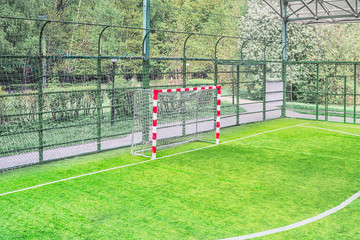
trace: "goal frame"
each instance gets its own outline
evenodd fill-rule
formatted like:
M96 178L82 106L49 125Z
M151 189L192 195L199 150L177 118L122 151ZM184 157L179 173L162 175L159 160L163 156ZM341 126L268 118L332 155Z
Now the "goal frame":
M198 91L216 89L217 89L216 108L216 124L215 129L216 127L215 134L216 144L220 144L220 116L221 98L220 100L221 92L221 86L204 86L200 87L186 88L162 89L156 89L152 90L153 94L153 105L152 109L153 113L152 120L152 155L151 159L156 159L157 147L156 140L157 142L157 123L158 97L158 93L167 92L177 92Z

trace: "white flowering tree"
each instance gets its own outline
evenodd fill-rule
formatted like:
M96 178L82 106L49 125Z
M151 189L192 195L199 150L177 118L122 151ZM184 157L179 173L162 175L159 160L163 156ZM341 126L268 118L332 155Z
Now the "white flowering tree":
M242 19L242 35L246 40L239 41L239 48L242 50L240 54L242 59L247 60L254 60L281 61L282 57L282 46L281 42L282 32L282 19L269 7L260 0L249 0L249 9L247 13ZM288 23L287 32L287 60L292 61L302 61L318 59L322 54L319 46L320 40L318 29L313 26ZM307 66L292 65L287 69L292 68L288 72L287 78L292 81L291 88L294 92L302 92L310 90L315 86L314 75L314 67L309 65ZM281 81L281 63L267 63L267 80ZM257 74L253 80L256 84L253 83L248 86L248 92L252 98L259 98L261 95L261 74ZM312 101L312 99L305 99L313 96L298 93L300 94L293 94L292 98L304 101ZM281 9L278 5L277 9Z
M244 59L251 59L262 60L266 57L266 60L281 60L281 54L282 50L281 46L282 26L282 19L269 7L260 0L249 0L249 8L247 14L242 19L242 37L250 39L258 39L250 41L245 45L243 53ZM319 29L311 25L304 25L288 23L287 36L288 36L287 53L287 59L293 61L310 60L319 59L319 50L320 36ZM264 41L272 42L266 47L266 56L263 54L266 43Z

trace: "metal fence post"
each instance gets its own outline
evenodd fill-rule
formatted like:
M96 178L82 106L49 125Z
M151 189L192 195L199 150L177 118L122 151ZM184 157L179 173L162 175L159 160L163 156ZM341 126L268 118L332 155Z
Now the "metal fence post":
M188 34L188 35L185 40L183 46L183 66L182 71L183 79L183 83L182 85L184 89L188 83L187 82L187 65L186 50L186 46L187 42L189 39L193 34ZM186 134L186 127L185 108L185 102L181 101L183 100L183 92L181 92L180 95L181 103L182 121L182 136L185 136Z
M325 121L328 121L328 77L326 77L325 80Z
M348 77L344 76L344 123L346 123L346 119L347 113L346 114L347 108L346 110L347 96L347 78Z
M267 120L266 119L266 90L267 92L266 87L266 63L264 63L263 66L263 121Z
M319 105L318 107L319 103L319 63L317 63L316 68L317 68L316 71L317 71L316 76L316 120L318 120L319 110L318 112L319 108Z
M142 88L145 89L149 89L150 87L150 82L149 84L150 78L150 73L149 75L150 66L150 62L145 55L143 62L143 71Z
M214 65L214 86L217 86L218 80L218 62L215 58Z
M281 15L283 16L282 25L282 72L283 92L283 104L281 113L281 117L286 117L286 86L287 70L286 72L287 64L286 65L287 57L287 5L288 5L287 1L283 1L282 3L281 1L282 9Z
M97 151L100 152L101 150L101 109L102 105L101 100L101 77L102 79L101 72L101 53L102 55L101 48L101 42L102 36L106 29L110 28L110 26L105 26L99 35L98 44L98 50L97 69L97 94L96 92L97 100L96 106L97 112L97 122L96 126L97 130Z
M237 65L237 70L236 87L236 125L239 125L239 110L240 112L239 106L240 102L239 101L239 90L240 74L240 67L241 66Z
M44 144L43 139L43 76L44 64L43 60L45 59L42 47L43 45L43 36L44 30L46 26L51 21L46 21L43 25L40 32L39 41L39 67L38 88L38 135L39 147L38 145L39 157L39 162L42 163L43 161L43 153L44 149L43 148Z
M234 65L231 65L231 77L232 83L231 81L232 96L232 103L234 106L235 102L235 82L234 69L235 69Z
M150 89L150 58L150 36L149 36L152 31L148 30L143 30L142 54L143 58L142 65L142 89ZM144 103L142 111L142 113L144 117L142 121L142 141L144 142L148 142L149 140L149 124L146 120L145 116L147 116L149 109L150 104L150 100L148 96L145 94L143 99Z
M186 64L187 64L186 58L184 58L183 61L182 74L183 72L182 76L183 74L183 80L182 87L185 88L187 83L187 68Z
M181 100L183 100L183 92L180 92L181 105L182 119L182 136L185 136L186 134L186 129L185 124L186 126L185 109L185 102ZM183 73L183 82L182 87L185 88L187 84L187 73L186 58L184 53L183 65L182 71ZM185 52L185 46L184 48L184 52Z
M97 73L98 76L97 81L97 91L96 89L97 97L97 101L96 105L97 113L97 151L100 152L101 150L101 59L99 56L98 60Z
M286 117L286 94L287 96L286 88L287 90L286 85L287 84L286 77L287 72L286 69L286 63L284 60L282 63L282 74L283 90L283 102L282 106L281 117Z
M355 125L356 121L356 108L357 98L356 100L357 96L357 76L356 78L357 72L357 64L354 64L354 114L353 121Z
M38 87L38 129L38 136L39 146L38 150L39 152L39 161L40 163L43 162L43 117L43 91L42 86L43 80L42 82L43 72L43 66L42 59L43 61L43 56L40 56L39 59L39 63L41 63L39 68Z

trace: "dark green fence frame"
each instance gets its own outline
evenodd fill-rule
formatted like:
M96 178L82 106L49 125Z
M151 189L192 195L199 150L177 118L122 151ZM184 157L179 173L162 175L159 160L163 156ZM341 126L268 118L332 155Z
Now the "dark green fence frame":
M342 116L342 122L357 124L357 120L359 117L357 111L357 100L360 93L358 93L358 84L360 84L360 77L358 71L360 66L360 62L329 61L306 61L290 62L285 63L289 66L315 66L316 70L312 72L316 76L315 83L315 91L308 91L298 92L304 96L316 96L314 105L315 113L315 120L334 121L339 122ZM329 115L331 105L329 98L331 96L344 98L336 103L337 108L343 111L338 110L339 119L334 120L330 120ZM342 92L334 92L329 86L329 81L333 79L338 79L336 87L342 87ZM348 105L353 105L352 113L348 114L349 110ZM321 74L321 66L329 70ZM285 94L290 94L293 92L288 88ZM324 108L323 114L320 114L320 107ZM320 82L323 81L323 89L320 88ZM320 97L323 96L323 104L320 103ZM352 102L348 103L349 97L352 97ZM288 81L286 86L290 86L291 83ZM325 119L319 119L321 115ZM351 91L347 90L352 87ZM313 119L309 116L310 117L305 119ZM347 72L346 76L343 72ZM348 118L352 118L351 122ZM304 118L303 116L298 118ZM337 70L333 69L337 68Z
M224 118L235 117L235 125L240 125L241 110L240 97L240 83L244 82L246 84L248 80L244 78L244 74L248 73L251 66L257 66L258 70L254 74L258 75L260 79L262 99L261 98L262 110L254 113L262 113L262 121L267 120L267 112L272 111L267 109L267 104L271 102L266 100L266 84L271 73L270 64L278 64L281 68L281 77L277 80L283 82L283 90L278 92L283 94L283 103L281 109L281 117L286 117L286 96L289 92L287 89L288 84L286 67L294 65L307 65L311 64L316 66L316 91L312 93L316 95L316 120L319 120L319 95L323 93L319 89L319 68L324 65L335 64L350 65L354 68L353 72L354 90L353 96L354 100L354 119L353 123L356 123L356 113L357 85L359 62L301 62L279 61L271 61L266 59L267 51L269 44L279 44L273 40L261 39L245 39L240 37L176 31L169 31L158 29L151 29L114 25L98 24L79 22L56 21L50 20L28 19L12 17L0 17L8 19L18 20L43 22L39 36L38 51L38 55L34 56L10 56L0 55L0 59L17 59L26 58L33 59L38 62L37 77L37 93L31 93L37 96L37 107L38 125L36 130L29 130L24 132L38 132L38 146L36 147L39 154L39 163L44 162L44 148L64 144L44 144L44 131L61 128L44 128L44 114L47 114L44 108L44 95L59 93L62 92L44 92L43 85L43 78L50 76L43 72L44 66L44 59L64 60L75 59L87 59L97 61L96 78L96 106L91 109L96 111L96 122L91 124L96 125L96 136L83 140L96 141L96 152L103 151L102 146L102 111L105 107L102 103L102 94L105 90L101 87L101 81L104 74L101 68L103 60L115 59L133 61L142 61L142 85L138 88L146 89L150 89L150 75L154 73L150 72L151 61L178 61L182 62L182 83L180 87L184 87L189 86L187 79L188 74L194 74L187 69L187 62L210 62L213 67L213 73L214 78L212 84L217 85L223 85L230 84L232 89L231 96L235 102L235 111L231 114L227 114ZM53 23L73 25L88 25L101 27L99 34L97 49L97 56L59 55L46 55L43 48L44 32L49 24ZM129 29L143 31L147 32L142 38L142 55L136 56L106 56L102 55L101 46L102 38L105 32L110 28L121 29ZM146 39L156 32L163 32L184 35L185 39L183 43L182 57L150 57L145 51ZM213 56L208 58L187 57L187 44L193 36L198 36L215 39L214 43ZM218 59L219 44L226 38L236 39L241 42L239 54L239 59ZM263 49L263 59L257 60L246 59L244 50L249 42L258 42L262 43ZM235 76L233 81L228 83L218 82L219 76L225 73L233 74ZM346 98L348 94L346 90L348 76L344 76L345 90L343 94L344 100L344 122L346 122ZM232 66L232 71L223 71L218 69L225 66ZM33 147L29 149L20 149L12 151L13 153L36 149ZM4 96L0 95L0 98L15 96L22 96L22 93L16 93L9 96ZM326 99L326 115L324 120L328 120L327 113L328 104ZM170 87L174 87L174 85L163 85L162 88ZM178 73L163 72L161 74L176 74ZM0 138L9 135L3 135L0 133ZM117 75L126 75L126 73L116 74ZM329 92L325 91L326 98ZM6 152L0 152L0 154L6 154Z
M80 59L87 59L97 61L97 69L96 74L97 78L96 87L96 107L91 109L96 111L96 138L90 138L85 140L96 140L97 146L97 152L102 151L102 129L101 112L104 107L101 100L101 95L103 91L101 84L101 80L104 75L101 68L102 61L106 59L133 60L142 61L142 86L139 88L150 89L150 69L151 61L182 61L182 70L183 82L181 87L187 87L187 74L193 74L187 70L187 61L211 62L213 65L214 85L218 85L218 67L225 60L219 60L217 56L218 51L221 40L228 38L237 39L246 43L241 47L240 60L235 60L233 64L237 65L237 80L239 80L239 66L244 63L239 62L244 58L243 50L245 45L251 41L256 41L264 44L263 52L265 57L267 45L273 42L265 39L245 39L240 37L188 32L174 31L170 31L158 29L151 29L114 25L99 24L79 22L74 22L51 20L28 19L22 18L1 16L0 18L6 19L10 19L18 21L34 21L43 23L40 30L38 48L38 55L34 56L14 56L0 55L0 59L18 59L25 58L34 59L38 62L37 77L37 93L32 94L37 96L37 108L38 124L36 132L38 133L38 145L37 150L39 154L39 163L44 162L44 148L54 146L57 144L44 144L44 131L61 128L44 128L44 114L50 113L44 110L44 94L49 95L63 92L44 92L43 78L51 76L43 72L45 59L59 60ZM47 27L51 24L82 25L95 26L100 27L97 50L97 56L61 55L46 55L46 51L44 51L44 34ZM142 56L103 56L101 49L102 38L105 32L110 28L121 29L128 29L144 31L147 33L142 37ZM145 51L146 39L156 32L164 32L174 34L186 35L183 45L183 57L150 57ZM198 36L215 39L214 52L213 57L207 58L186 57L187 44L193 36ZM26 151L26 149L18 149L13 151L13 153ZM17 93L7 96L0 96L2 98L16 96ZM239 106L237 106L237 120L239 117ZM237 102L239 102L239 96L237 96ZM170 87L164 85L160 87ZM116 75L125 75L125 73ZM0 137L6 137L6 134ZM171 74L169 73L160 73L163 74ZM18 95L23 96L20 92ZM80 110L78 109L70 109L73 110Z

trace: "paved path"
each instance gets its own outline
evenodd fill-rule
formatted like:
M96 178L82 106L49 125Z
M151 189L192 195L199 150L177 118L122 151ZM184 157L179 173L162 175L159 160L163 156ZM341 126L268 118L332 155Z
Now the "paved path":
M97 151L97 142L91 142L89 143L84 143L75 145L44 150L43 156L44 162L56 159L65 158L78 155L95 152ZM0 158L0 169L7 169L22 166L35 164L39 162L39 155L38 151L33 151L35 152L24 153ZM240 106L246 110L248 114L241 115L239 116L240 124L262 121L263 117L262 111L263 107L262 103L258 103L250 100L241 99L240 104L247 104ZM103 150L123 147L131 145L131 134L127 134L120 138L105 140L101 141L101 149ZM181 136L182 132L181 126L176 126L163 129L172 135L166 134L168 137ZM236 117L234 116L228 117L223 115L221 121L221 126L224 127L236 125ZM269 112L266 116L267 119L279 118L281 113L279 109L278 111ZM201 131L211 130L208 123L200 123L198 129ZM195 125L189 124L186 129L186 132L190 134L195 131ZM135 141L141 141L141 133L135 133ZM222 97L222 100L232 102L231 98ZM277 109L277 106L268 106L268 109ZM251 113L253 112L259 112L257 113ZM212 123L209 125L213 126Z
M48 161L61 158L65 158L82 154L96 152L97 148L97 142L92 142L88 143L84 143L70 146L44 150L44 161ZM242 124L254 122L263 121L263 103L261 103L245 99L241 99L240 102L241 107L247 111L239 114L239 123ZM0 158L0 169L6 169L26 165L30 165L38 163L39 155L37 151L24 153ZM103 150L123 147L131 145L131 134L127 134L120 138L105 140L101 141L101 149ZM266 120L278 118L281 116L281 111L279 105L281 105L281 101L277 102L269 103L265 106L267 111L266 116ZM309 114L298 113L291 110L286 110L286 117L295 118L316 119L315 115ZM227 117L223 115L221 119L221 127L224 127L236 125L236 116ZM182 130L181 126L167 128L166 131L171 133L171 136L181 136ZM339 117L329 116L329 121L343 122L343 118ZM195 132L194 125L189 125L187 128L187 133ZM205 122L199 125L200 132L202 128L204 130L209 128ZM222 101L232 102L232 97L221 97ZM141 133L137 133L135 136L136 141L141 141ZM353 122L353 118L347 118L347 122ZM324 116L319 116L319 120L324 120ZM360 119L356 121L360 122Z

